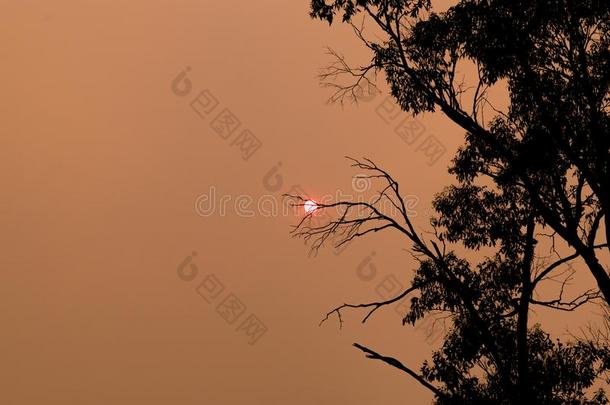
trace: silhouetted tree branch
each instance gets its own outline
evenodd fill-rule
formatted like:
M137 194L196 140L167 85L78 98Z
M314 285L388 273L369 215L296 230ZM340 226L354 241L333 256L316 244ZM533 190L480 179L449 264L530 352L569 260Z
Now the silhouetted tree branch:
M539 217L537 221L551 227L578 252L595 278L606 300L610 303L610 278L591 245L595 241L600 222L605 221L606 240L610 234L610 218L606 213L610 207L610 140L608 52L610 45L610 10L605 2L582 3L535 1L524 5L498 0L487 2L459 2L444 13L434 13L430 1L335 1L327 3L312 0L310 16L332 22L339 15L349 25L357 15L362 15L387 37L375 41L364 38L361 28L355 34L373 54L371 68L383 69L392 94L403 109L415 113L438 109L467 132L467 146L460 151L455 168L458 178L471 181L479 176L491 177L500 188L508 184L520 187L527 194ZM501 113L486 100L487 89L504 81L509 82L510 108ZM470 60L476 65L477 77L472 87L456 80L458 65ZM489 122L479 118L484 104L499 114ZM463 103L462 97L468 88L474 88L472 101ZM349 64L343 60L341 73L350 74ZM515 36L503 36L497 32L514 32ZM534 151L541 151L541 155L535 156Z
M577 2L572 0L515 2L505 0L459 1L447 10L436 13L429 0L311 0L311 16L332 23L338 18L353 26L354 17L362 15L363 23L354 33L373 54L370 65L352 70L342 56L329 75L359 78L364 70L383 71L391 93L402 109L413 114L438 110L466 132L466 141L449 167L459 184L450 186L435 198L434 237L428 238L416 232L404 207L395 181L370 161L354 162L359 169L372 170L374 178L386 181L375 202L365 203L344 201L318 206L319 210L338 209L338 217L325 226L307 224L311 217L295 227L292 235L312 240L315 252L333 235L340 235L339 245L385 229L395 229L408 238L418 265L411 283L411 306L404 319L411 324L436 307L451 312L452 324L441 349L433 354L432 364L424 363L421 375L410 376L439 382L437 403L609 403L602 391L589 396L585 391L610 365L608 350L589 342L554 343L538 326L529 327L528 316L532 304L562 311L573 311L602 297L607 305L610 301L610 276L601 261L610 248L610 2ZM558 298L538 297L540 282L564 277L563 267L580 258L595 279L598 289L590 289L572 298L563 297L573 272L561 280ZM456 243L474 251L486 247L496 248L496 254L474 265L459 257L447 245ZM550 230L551 249L558 259L539 269L533 262L540 257L537 239ZM489 103L488 91L499 85L508 89L505 112ZM348 308L371 308L365 320L383 304L346 304L330 312L327 317ZM477 70L471 84L460 75L461 66L470 63ZM363 35L364 20L382 34L373 40ZM573 252L564 257L558 253L555 236ZM484 381L471 372L475 366L484 371ZM392 212L380 208L379 201L389 202ZM496 115L486 121L487 107ZM567 369L580 370L577 374L565 374ZM339 94L353 94L347 84L344 92Z
M364 346L354 342L353 346L364 352L367 358L381 361L408 374L421 384L429 390L436 396L440 398L444 398L447 396L436 387L428 382L426 379L409 368L396 359L391 357L384 356Z
M388 300L384 300L380 301L367 303L363 304L348 304L346 303L339 306L328 312L324 318L320 323L320 325L326 321L334 313L336 313L340 323L340 329L343 323L341 315L341 310L348 308L356 309L363 308L370 308L368 312L361 322L365 323L372 314L380 308L384 306L389 305L398 301L405 297L410 293L417 290L418 286L413 286L403 291L403 292L398 295Z
M362 177L381 184L379 191L368 201L339 201L327 203L312 202L303 196L286 195L296 206L310 209L291 231L293 236L312 241L311 250L316 252L328 241L333 240L339 246L363 236L387 229L396 229L412 243L410 249L419 266L409 287L390 299L356 304L345 303L329 311L320 324L336 313L341 328L343 324L342 311L349 309L367 309L361 322L365 323L375 312L412 294L411 307L403 319L403 324L413 324L427 313L438 310L449 313L452 325L437 361L444 362L444 357L456 349L455 344L466 336L478 345L478 357L472 364L483 368L490 381L497 381L496 398L511 398L516 401L539 396L531 387L532 362L546 346L539 346L540 338L541 331L528 326L528 316L531 305L540 305L563 311L572 311L600 297L599 290L590 290L571 300L564 299L564 289L573 274L565 276L558 298L550 299L533 298L540 281L559 276L552 272L577 257L577 253L559 259L538 271L534 271L534 260L536 256L537 235L547 236L536 232L537 224L525 198L518 203L495 192L481 195L481 190L467 188L450 188L437 197L436 208L443 216L432 221L433 232L427 237L416 231L398 184L390 174L369 159L359 160L348 158L354 168L365 172ZM488 231L503 229L496 237L501 245L499 254L480 263L474 268L448 248L447 242L460 241L473 246L492 236ZM438 379L446 384L444 390L437 387L443 398L464 401L476 394L462 391L473 384L469 369L460 369L461 377L451 383L425 364L422 369L429 378L414 374L419 382ZM598 357L588 358L583 350L582 359L586 367L591 367ZM406 371L390 358L379 356L390 364ZM490 222L479 230L475 224L481 224L481 217ZM454 210L456 204L463 204L466 211ZM468 204L483 201L487 201L476 208ZM515 390L513 379L516 374L519 388ZM312 221L316 214L326 221ZM330 215L320 215L327 210L335 211ZM443 370L448 366L437 364ZM593 247L603 248L602 244Z

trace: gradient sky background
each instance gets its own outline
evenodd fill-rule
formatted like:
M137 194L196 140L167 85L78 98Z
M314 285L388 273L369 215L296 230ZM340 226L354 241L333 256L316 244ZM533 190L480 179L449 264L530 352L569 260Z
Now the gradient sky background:
M416 370L437 343L426 342L426 332L403 326L392 309L380 312L363 326L357 313L346 314L342 331L334 317L318 328L325 313L337 304L377 300L376 287L390 274L407 284L414 264L400 235L387 231L354 243L338 255L325 248L313 259L301 240L291 239L288 233L297 216L239 216L233 202L240 195L277 197L296 184L314 196L351 191L353 171L343 156L371 157L396 176L405 194L418 196L416 223L426 230L432 196L452 180L445 169L463 139L462 132L438 113L419 117L423 135L441 138L446 151L433 166L416 144L408 145L394 132L404 113L387 125L377 111L386 94L359 105L327 105L330 89L320 88L316 74L332 60L325 53L326 45L341 51L353 62L366 62L368 56L346 26L331 27L308 19L308 1L227 2L203 0L177 1L19 1L0 1L0 34L2 134L0 140L0 182L4 191L0 207L0 323L0 402L7 405L38 404L382 404L428 403L432 396L414 381L387 366L366 359L350 345L356 341L399 359ZM248 161L209 126L214 116L201 119L188 104L205 88L219 100L218 110L228 108L263 144ZM226 212L201 217L194 203L213 188L217 197L232 196ZM229 326L215 308L231 292L248 307L242 317ZM214 304L205 302L195 290L207 274L214 274L226 288ZM251 313L269 329L253 346L236 328ZM194 251L199 275L191 283L178 278L176 267ZM182 98L171 92L172 81L188 65L193 90ZM569 323L574 330L587 318L582 315L545 324L552 332L565 333ZM270 192L263 179L280 161L281 190ZM370 258L378 273L371 281L358 278L357 267Z

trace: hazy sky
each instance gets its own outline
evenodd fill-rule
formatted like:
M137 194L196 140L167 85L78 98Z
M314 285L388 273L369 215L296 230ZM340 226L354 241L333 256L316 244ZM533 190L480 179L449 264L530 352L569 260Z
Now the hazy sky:
M412 202L417 224L425 231L432 196L451 180L445 169L462 139L461 131L437 113L413 120L380 95L359 105L327 105L331 90L319 86L316 74L331 61L324 48L329 45L359 64L368 57L347 27L331 27L308 18L308 1L225 2L204 0L176 1L0 1L0 51L2 131L0 138L0 180L3 190L0 206L0 323L0 402L7 405L40 404L381 404L428 403L431 395L414 381L387 366L364 358L351 344L355 341L397 358L417 370L435 345L422 329L403 327L393 309L381 311L364 326L356 314L346 314L342 331L335 318L317 327L326 312L341 303L377 300L390 279L407 285L414 264L400 235L387 231L356 242L340 253L326 248L316 257L309 257L306 245L289 237L290 226L299 219L295 214L272 214L281 194L297 187L317 198L339 192L374 191L376 184L356 184L345 155L372 158L393 173ZM189 85L172 83L188 66ZM430 157L427 147L437 138L443 145Z

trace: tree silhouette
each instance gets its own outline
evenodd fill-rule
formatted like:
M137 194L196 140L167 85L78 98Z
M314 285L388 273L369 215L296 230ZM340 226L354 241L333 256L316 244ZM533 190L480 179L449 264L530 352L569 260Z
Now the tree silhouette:
M318 203L315 210L308 212L293 229L293 235L308 240L315 252L331 239L339 246L366 235L387 229L398 231L411 242L411 249L418 266L408 288L391 299L361 304L344 304L330 311L323 322L335 314L342 325L341 312L347 309L366 309L363 324L379 309L410 297L410 308L404 315L403 324L414 324L428 314L445 314L452 324L440 350L434 353L431 364L425 363L419 374L393 358L380 355L366 346L354 344L370 358L381 360L405 372L433 392L439 404L462 403L513 403L524 401L528 403L606 403L602 391L586 402L585 392L610 366L608 348L593 341L555 342L537 325L527 326L530 307L538 305L566 311L572 311L601 297L598 290L588 290L570 298L564 298L564 288L572 274L563 271L561 266L574 258L562 258L542 266L538 263L536 248L539 238L532 205L524 196L504 195L496 191L485 191L485 195L469 192L470 203L479 203L479 208L471 210L466 221L461 211L452 209L457 204L462 204L461 189L449 188L437 196L434 203L440 217L432 219L433 236L427 237L417 232L408 212L398 184L389 173L367 159L362 161L352 159L352 166L369 174L360 176L381 182L381 191L369 201L338 201L326 204ZM452 240L471 244L484 237L492 237L497 245L497 253L473 266L450 249ZM544 298L535 289L550 277L563 283L559 296ZM303 196L289 195L296 206L304 206L307 201ZM324 211L330 213L322 223L314 217ZM495 234L485 236L486 229L492 229Z
M343 59L322 76L327 80L342 74L356 77L359 84L371 70L384 72L392 94L402 109L414 114L438 110L466 132L466 142L459 152L451 171L468 187L485 178L492 180L498 189L517 189L513 192L527 194L534 210L534 221L553 229L553 235L565 241L584 262L596 281L606 301L610 303L610 276L600 261L598 244L610 252L610 157L610 3L606 1L548 0L463 0L444 12L434 12L430 0L311 0L311 16L332 23L338 15L355 29L356 35L373 54L370 65L351 69ZM488 100L489 88L502 85L508 90L507 111L499 111ZM365 36L365 21L371 23L386 36L374 42ZM457 79L466 64L474 65L478 74L468 82ZM355 95L352 86L338 86L334 100ZM363 23L356 26L354 19L362 15ZM487 121L483 118L491 111L493 118ZM494 243L488 239L483 244Z
M434 394L436 403L537 403L552 404L609 403L602 391L590 393L592 385L610 368L610 352L603 339L577 339L571 342L555 341L537 325L530 325L528 317L532 307L541 306L569 312L600 298L610 303L610 277L601 262L602 253L610 251L610 138L609 130L610 30L610 3L599 1L461 1L444 12L435 12L428 0L311 0L311 16L332 23L339 16L373 54L370 65L352 69L341 57L321 78L337 89L331 99L358 98L357 88L371 70L382 71L400 108L413 114L439 110L466 132L465 145L460 148L450 168L458 182L435 197L434 207L438 215L431 221L434 236L426 237L415 230L396 181L370 160L353 160L353 167L370 172L370 178L383 182L383 189L371 202L341 201L319 205L295 226L293 235L311 241L314 251L338 236L337 246L374 232L393 228L409 239L418 265L409 288L390 300L360 304L345 304L329 312L326 319L347 309L366 308L363 323L379 309L410 296L411 305L402 322L413 325L428 313L446 313L451 325L440 348L418 373L394 358L384 356L365 346L354 344L370 358L380 360L409 374ZM600 289L568 293L567 286L574 270L565 271L565 265L581 258ZM543 237L563 241L572 252L541 264L538 259L544 257L538 247ZM494 246L495 254L473 265L455 252L454 243L474 250ZM490 87L505 86L508 91L507 109L501 112L487 99ZM561 289L557 297L542 297L537 288L546 279L560 280ZM477 67L472 86L456 78L466 63ZM367 38L364 26L371 21L386 37L374 41ZM357 80L352 85L336 85L333 79L345 73ZM336 214L323 224L312 219L321 211L332 211ZM304 196L290 196L298 206L305 203ZM362 24L355 25L355 17L362 16ZM484 119L491 109L493 118Z

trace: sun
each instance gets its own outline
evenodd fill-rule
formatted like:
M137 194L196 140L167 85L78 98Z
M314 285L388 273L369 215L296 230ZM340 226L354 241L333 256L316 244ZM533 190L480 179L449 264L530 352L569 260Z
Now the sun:
M318 206L315 201L311 200L308 200L304 202L303 206L306 213L309 214L316 210L318 207Z

